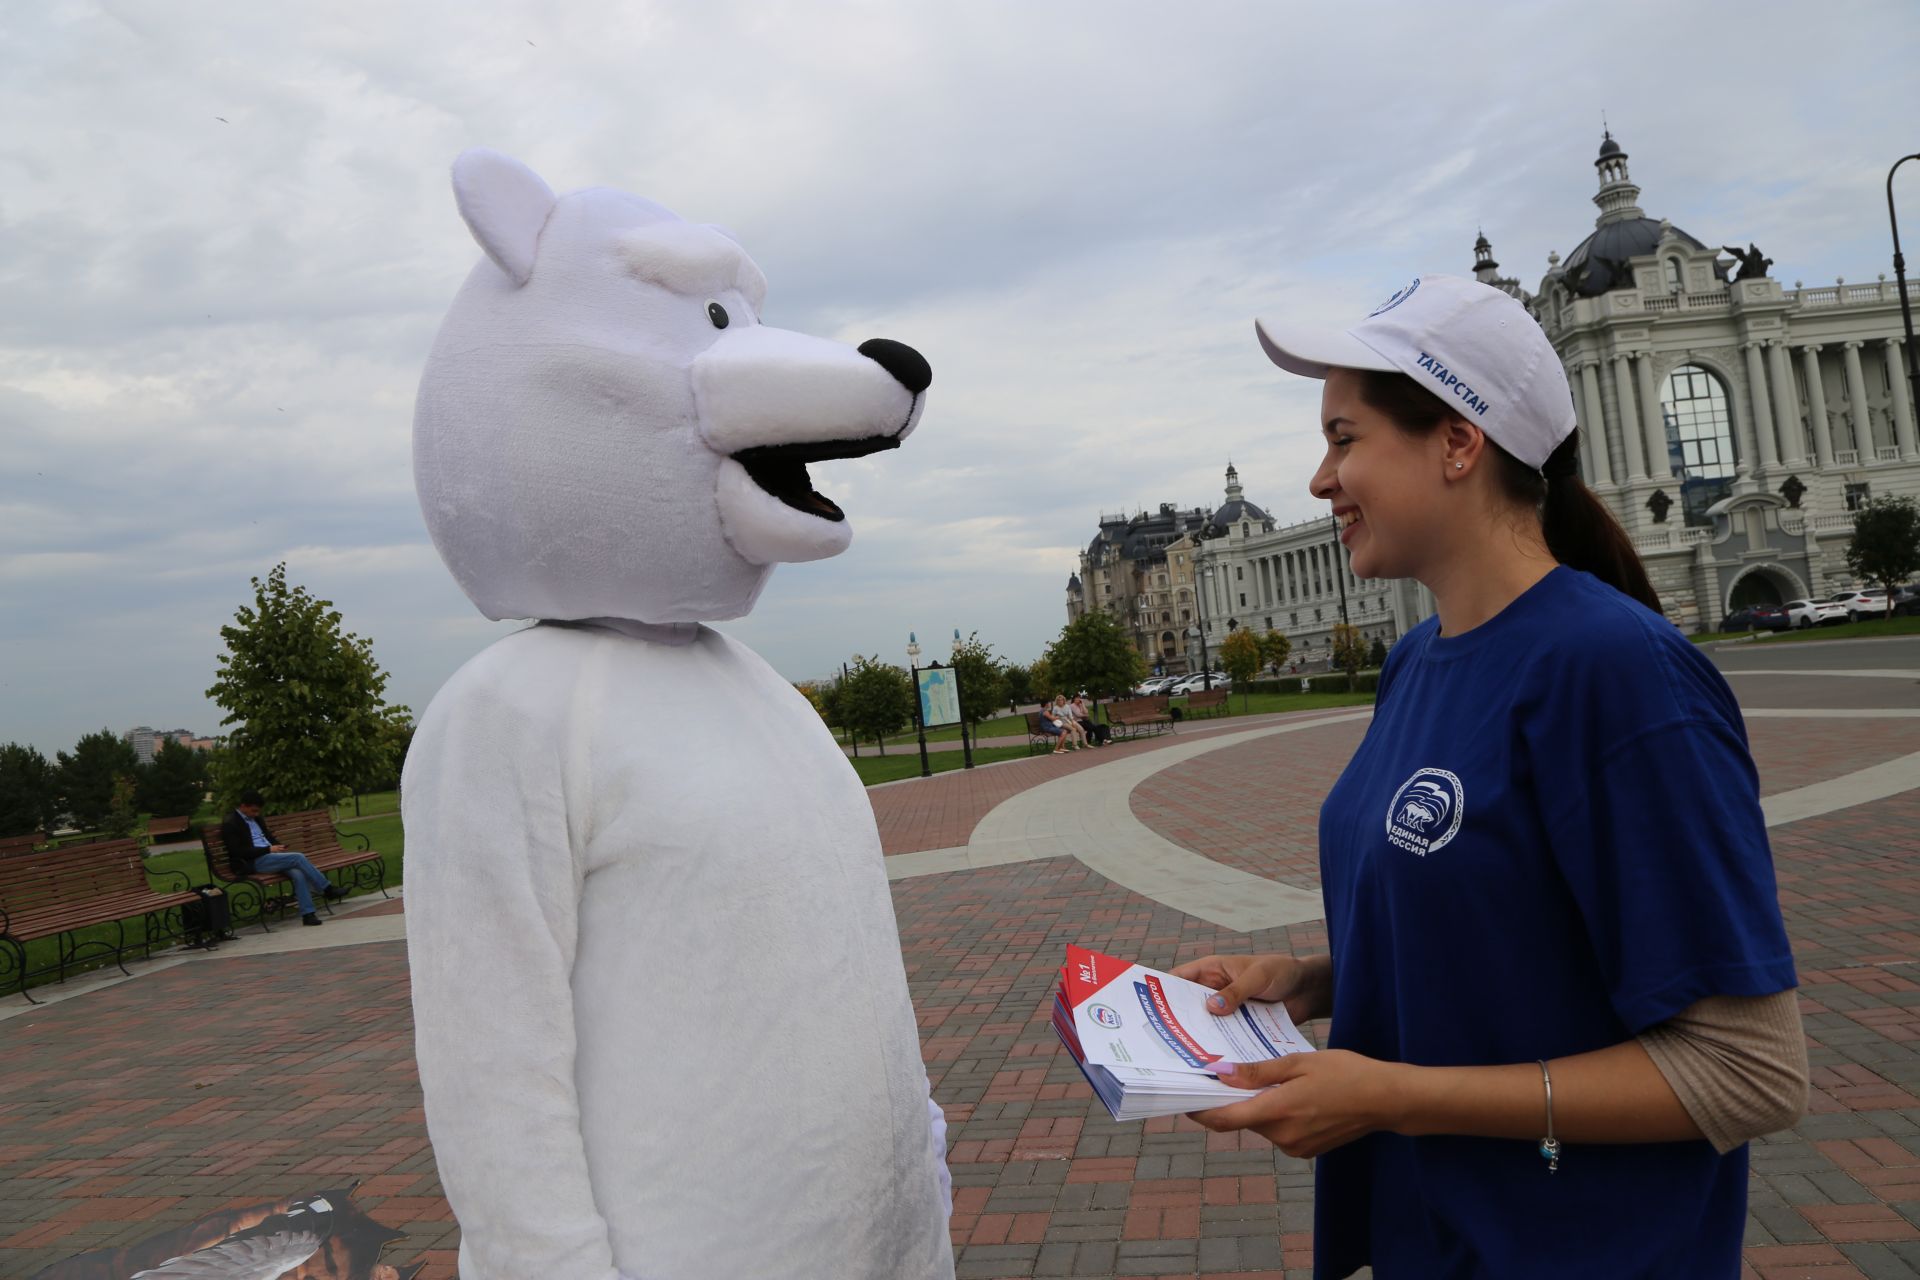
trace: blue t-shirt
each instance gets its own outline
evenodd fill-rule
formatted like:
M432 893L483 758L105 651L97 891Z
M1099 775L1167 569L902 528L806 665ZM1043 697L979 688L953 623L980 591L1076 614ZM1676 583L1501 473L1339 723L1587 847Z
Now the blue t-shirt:
M1487 623L1449 639L1430 618L1395 646L1382 673L1374 721L1320 813L1321 869L1336 986L1329 1044L1383 1060L1435 1066L1529 1063L1616 1045L1709 995L1760 996L1796 986L1745 727L1731 690L1710 662L1667 621L1587 574L1559 567ZM1567 1145L1553 1174L1530 1141L1377 1134L1327 1153L1316 1165L1315 1276L1342 1277L1370 1262L1380 1280L1736 1278L1746 1206L1747 1148L1720 1157L1706 1141L1632 1145Z

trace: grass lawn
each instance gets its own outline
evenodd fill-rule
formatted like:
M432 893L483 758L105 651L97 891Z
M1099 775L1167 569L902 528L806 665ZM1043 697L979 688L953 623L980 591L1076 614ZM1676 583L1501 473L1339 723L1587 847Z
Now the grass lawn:
M376 793L366 793L357 797L358 809L356 814L356 801L353 797L331 807L331 815L336 825L366 817L399 812L398 791L385 791Z
M1251 711L1243 710L1241 695L1235 694L1229 700L1231 715L1256 714L1370 704L1375 700L1372 693L1340 694L1283 694L1261 693L1250 695ZM1027 729L1025 714L999 716L976 727L975 740L999 737L1024 737ZM913 750L917 760L917 739L915 733L910 732L887 738L889 757L897 749L903 747ZM961 740L958 726L947 726L927 731L928 742ZM861 760L875 751L872 743L861 742ZM1171 706L1185 706L1183 695L1172 700Z
M1025 713L1000 715L970 729L970 735L976 739L1025 735L1026 729ZM950 725L927 730L928 743L940 741L960 742L961 738L959 725ZM911 730L887 737L886 742L890 752L897 745L914 746L917 754L917 735ZM862 758L874 747L870 741L861 741Z
M1816 641L1912 635L1920 634L1920 617L1905 616L1892 618L1779 632L1757 632L1750 643L1772 645ZM1701 633L1688 637L1696 644L1740 640L1745 633Z
M920 776L920 762L917 748L910 750L894 750L884 757L866 753L850 761L866 786ZM996 747L973 750L975 765L1025 757L1029 753L1026 747ZM957 751L929 752L929 768L936 773L962 768L964 764L963 752Z
M1351 693L1274 693L1230 694L1226 704L1232 716L1265 714L1372 705L1376 695L1371 692ZM1173 706L1185 706L1185 697L1173 700Z

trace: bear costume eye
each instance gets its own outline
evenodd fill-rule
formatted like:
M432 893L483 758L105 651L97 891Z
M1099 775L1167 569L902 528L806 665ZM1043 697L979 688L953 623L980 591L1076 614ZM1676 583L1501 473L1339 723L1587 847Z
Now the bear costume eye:
M724 329L728 327L729 321L728 313L719 303L710 301L707 306L707 311L713 326L717 329Z

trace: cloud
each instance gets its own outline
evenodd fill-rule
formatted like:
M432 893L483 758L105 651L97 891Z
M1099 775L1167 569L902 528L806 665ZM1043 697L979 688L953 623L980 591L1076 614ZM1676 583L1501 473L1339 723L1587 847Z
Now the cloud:
M978 631L1012 657L1031 658L1063 619L1064 582L1100 511L1215 503L1231 456L1255 500L1286 520L1309 517L1317 390L1264 364L1249 332L1256 313L1354 315L1419 271L1468 269L1474 232L1484 227L1506 271L1531 283L1590 229L1600 109L1610 109L1648 207L1710 243L1759 241L1785 279L1870 278L1886 259L1879 181L1904 146L1899 98L1920 17L1899 0L1853 6L1846 21L1809 25L1800 5L1613 5L1601 22L1583 5L1210 6L824 3L343 3L321 7L72 0L9 12L0 70L0 500L0 734L56 749L102 723L214 724L203 698L223 622L277 559L373 639L397 699L420 708L449 672L511 626L477 619L432 555L410 491L412 390L439 317L477 253L451 208L446 167L459 148L483 142L524 157L556 186L619 185L736 232L771 279L770 321L846 339L895 336L925 350L936 374L924 427L897 454L819 467L816 482L849 509L857 537L841 559L780 570L753 617L729 625L791 677L822 673L854 651L897 654L907 632ZM1628 52L1616 32L1650 33Z

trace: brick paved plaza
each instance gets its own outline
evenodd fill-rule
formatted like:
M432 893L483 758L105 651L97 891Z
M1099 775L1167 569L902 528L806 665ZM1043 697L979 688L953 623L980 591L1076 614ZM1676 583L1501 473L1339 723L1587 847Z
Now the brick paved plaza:
M930 1076L951 1120L955 1251L961 1277L1307 1277L1311 1264L1311 1168L1252 1138L1211 1135L1184 1119L1119 1126L1108 1121L1047 1029L1047 1000L1069 940L1164 967L1215 949L1325 949L1322 923L1304 918L1247 934L1179 909L1091 869L1067 828L1036 842L971 840L1017 804L1044 814L1054 787L1088 787L1165 752L1170 766L1104 794L1106 841L1135 842L1121 880L1152 887L1155 859L1187 858L1314 890L1317 804L1365 731L1350 711L1232 720L1062 759L1042 757L873 789ZM412 1062L402 917L358 912L335 921L319 949L195 958L27 1012L16 995L0 1025L0 1277L24 1276L87 1249L125 1244L215 1210L351 1184L361 1210L406 1234L385 1253L389 1264L422 1263L421 1280L452 1277L458 1233L438 1189ZM1920 686L1905 648L1877 653L1885 675L1736 675L1766 793L1785 914L1799 964L1816 1091L1800 1125L1754 1146L1747 1258L1751 1277L1920 1277ZM1863 665L1803 645L1802 667Z

